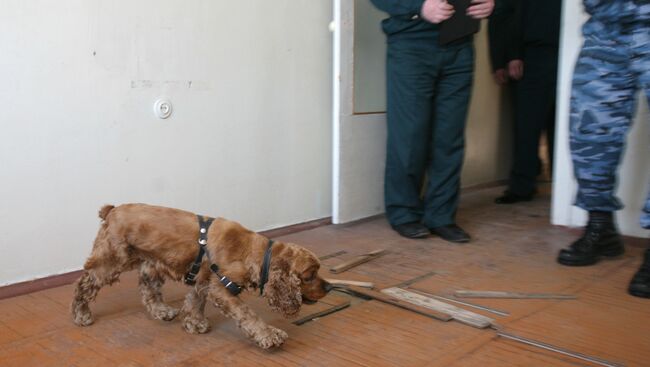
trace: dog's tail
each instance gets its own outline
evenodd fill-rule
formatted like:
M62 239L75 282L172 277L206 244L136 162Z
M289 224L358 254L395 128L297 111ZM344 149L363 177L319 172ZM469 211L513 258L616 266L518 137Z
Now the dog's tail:
M116 207L112 205L104 205L99 211L99 217L103 220L105 220L110 211Z

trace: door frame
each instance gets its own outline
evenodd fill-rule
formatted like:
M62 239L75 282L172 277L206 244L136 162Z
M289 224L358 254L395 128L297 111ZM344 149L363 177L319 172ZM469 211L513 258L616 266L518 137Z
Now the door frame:
M371 113L354 113L354 32L355 0L333 0L334 21L331 26L333 33L333 129L332 222L336 224L344 223L379 214L384 212L383 199L383 190L386 136L386 116L385 112Z

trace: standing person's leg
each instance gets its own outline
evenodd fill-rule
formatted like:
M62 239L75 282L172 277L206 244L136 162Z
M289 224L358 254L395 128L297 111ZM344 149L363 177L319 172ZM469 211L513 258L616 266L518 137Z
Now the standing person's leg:
M464 134L473 77L474 57L474 47L472 41L464 44L452 47L442 48L439 52L443 57L436 89L433 111L434 117L433 128L430 134L431 144L430 163L428 167L428 182L425 195L425 212L423 223L436 234L447 240L455 242L467 242L470 237L455 224L455 216L459 200L460 176L464 155Z
M405 237L416 238L427 236L429 231L420 223L423 213L423 206L420 196L423 178L429 152L429 138L432 117L431 112L435 79L430 69L435 62L428 50L411 41L389 42L387 56L387 151L385 173L385 204L387 217L392 227Z
M650 23L647 21L638 25L628 25L632 31L631 39L633 43L631 48L632 56L632 68L634 72L638 74L638 82L640 87L643 91L650 107ZM646 229L650 229L650 189L641 216L641 226Z
M572 90L570 117L570 145L575 174L578 184L578 190L575 205L589 212L589 222L582 237L575 242L567 249L561 250L557 261L565 265L589 265L595 263L603 256L616 256L623 253L624 249L614 222L612 212L623 207L615 195L616 175L625 142L625 137L630 125L634 111L637 86L636 76L630 69L629 39L613 27L607 28L595 27L600 32L585 33L585 42L575 68ZM590 22L584 28L589 31Z
M650 24L647 23L632 27L634 43L632 49L634 55L632 65L633 69L639 74L639 83L644 92L650 106L650 68L647 66L650 65ZM642 263L640 267L631 280L628 290L630 294L639 297L650 298L650 242L648 247L645 252ZM648 194L641 216L640 222L642 227L646 229L650 229L650 188Z
M541 161L539 155L539 142L543 130L547 129L549 122L549 117L553 114L555 103L555 86L557 54L555 49L548 47L528 47L524 61L524 76L518 84L516 101L517 105L515 121L514 146L513 162L508 190L503 195L494 201L499 204L510 204L522 201L528 201L532 199L536 191L536 183L537 177L541 171Z

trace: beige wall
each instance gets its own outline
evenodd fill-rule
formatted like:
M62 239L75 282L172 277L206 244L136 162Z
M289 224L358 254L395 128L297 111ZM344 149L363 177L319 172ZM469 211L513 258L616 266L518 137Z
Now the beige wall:
M204 214L229 217L257 231L331 216L331 169L332 41L328 26L332 16L330 1L276 0L272 1L74 0L4 0L0 14L0 162L0 285L79 269L90 250L99 222L96 211L104 203L144 202L182 208ZM153 116L153 102L160 96L168 97L175 107L172 117L164 121Z
M483 20L480 31L475 37L475 52L476 58L474 84L466 130L466 152L461 184L465 187L507 179L510 171L512 148L512 109L508 90L499 86L493 81L489 58L487 38L487 23Z

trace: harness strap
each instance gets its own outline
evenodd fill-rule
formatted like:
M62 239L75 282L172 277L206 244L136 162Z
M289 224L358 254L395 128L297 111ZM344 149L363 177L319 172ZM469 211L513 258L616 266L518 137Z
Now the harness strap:
M203 216L197 215L200 227L199 232L199 238L198 242L199 248L199 252L190 269L186 274L184 278L185 284L190 285L194 285L196 282L196 277L200 269L202 262L203 258L206 253L207 236L208 230L214 219L209 217L205 220Z
M203 259L207 254L208 261L212 262L206 247L208 236L207 237L208 230L214 219L214 218L197 215L199 223L199 238L198 242L199 248L199 253L184 278L185 285L194 285L196 282L196 277L200 270ZM219 280L232 295L236 296L242 291L242 287L219 273L219 267L216 263L210 263L210 269L219 279ZM269 240L268 246L265 255L261 273L261 279L260 294L262 294L264 286L268 279L268 273L270 264L272 240Z
M225 287L232 295L237 296L240 292L241 294L242 289L239 285L232 281L228 278L219 274L219 268L217 264L213 263L210 266L210 270L215 274L216 274L220 281Z
M263 293L264 287L268 280L271 256L271 249L274 241L270 239L269 240L265 254L260 276L260 295L264 294Z

